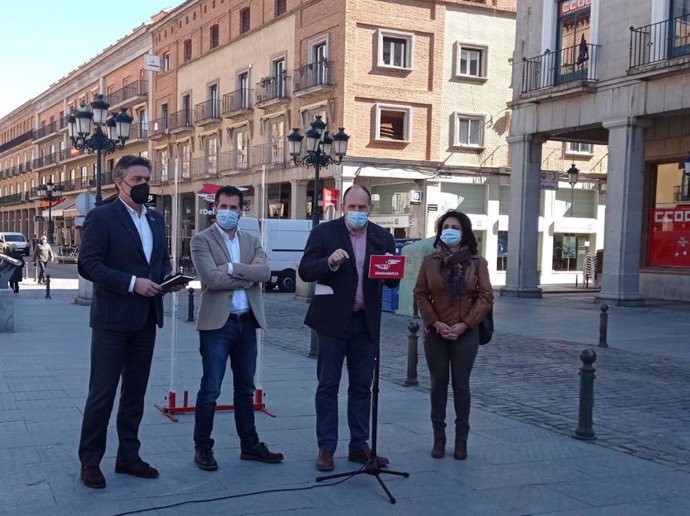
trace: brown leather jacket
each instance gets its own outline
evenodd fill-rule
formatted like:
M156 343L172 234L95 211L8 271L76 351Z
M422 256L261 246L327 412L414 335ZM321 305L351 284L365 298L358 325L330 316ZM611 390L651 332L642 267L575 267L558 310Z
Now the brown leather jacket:
M447 283L441 272L442 257L437 253L424 257L419 273L414 291L414 295L420 314L427 329L437 321L452 325L463 321L472 329L476 328L487 315L493 304L494 297L489 275L487 262L483 257L475 256L471 259L465 269L465 292L459 302L451 303Z

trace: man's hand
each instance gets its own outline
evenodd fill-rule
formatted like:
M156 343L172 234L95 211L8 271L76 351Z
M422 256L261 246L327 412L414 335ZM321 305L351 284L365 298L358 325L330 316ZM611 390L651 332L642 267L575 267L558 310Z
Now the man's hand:
M228 264L226 263L217 267L217 270L225 274L227 274L228 270Z
M344 249L339 248L330 255L328 259L328 263L329 267L334 268L342 264L345 260L349 259L349 255Z
M134 292L142 296L147 297L153 297L162 293L160 286L156 283L148 279L139 277L135 279Z

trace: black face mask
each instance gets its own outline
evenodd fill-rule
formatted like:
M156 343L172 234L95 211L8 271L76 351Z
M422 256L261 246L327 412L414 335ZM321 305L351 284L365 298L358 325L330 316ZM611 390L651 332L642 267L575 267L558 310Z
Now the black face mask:
M149 198L150 188L148 183L143 183L133 186L123 180L124 183L130 186L130 191L129 195L132 200L136 203L142 205L146 203Z

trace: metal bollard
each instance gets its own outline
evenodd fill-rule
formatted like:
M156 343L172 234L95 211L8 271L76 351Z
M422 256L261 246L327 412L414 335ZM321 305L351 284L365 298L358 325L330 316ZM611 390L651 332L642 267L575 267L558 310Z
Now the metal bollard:
M599 340L598 347L608 348L607 339L607 333L608 311L609 308L607 304L602 304L600 308L600 317L599 336Z
M190 322L194 321L195 318L194 313L194 288L189 287L191 288L188 288L188 309L186 322Z
M576 273L575 278L575 288L578 288L578 285L579 277Z
M408 352L407 373L407 377L405 381L405 386L415 386L419 384L417 377L418 351L418 337L417 333L419 329L419 323L413 321L408 324L408 329L409 333L408 338Z
M46 292L45 299L51 299L50 288L51 279L50 274L46 274L45 277Z
M593 365L597 357L596 353L592 348L581 351L580 358L583 364L580 370L580 388L579 415L578 426L575 431L573 437L582 440L591 440L596 439L593 429L593 415L594 395L593 388L596 370Z

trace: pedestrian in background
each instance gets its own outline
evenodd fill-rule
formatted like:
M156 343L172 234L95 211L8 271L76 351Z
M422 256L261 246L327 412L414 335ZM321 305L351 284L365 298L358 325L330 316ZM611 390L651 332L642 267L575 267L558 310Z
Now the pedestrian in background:
M196 400L194 433L195 463L200 469L212 471L219 469L213 453L214 441L212 435L216 403L229 359L233 377L233 400L236 432L240 440L240 459L279 464L284 458L283 454L270 451L266 444L260 441L255 424L253 400L255 391L254 378L256 370L257 346L256 331L258 327L266 328L261 283L270 281L270 268L258 237L238 229L239 220L242 215L243 191L231 186L223 186L215 194L216 223L191 238L191 257L202 286L197 325L203 373Z
M450 211L439 217L434 245L436 252L425 257L421 266L414 291L414 296L424 324L425 337L424 348L431 379L431 419L434 439L431 455L435 458L444 457L446 441L445 424L449 377L449 370L452 383L455 412L455 442L454 457L459 460L467 459L467 444L471 398L469 380L479 345L479 324L487 315L493 304L493 293L486 260L478 255L478 245L468 217L460 211Z
M350 433L348 460L367 465L372 454L368 443L370 427L371 390L374 368L375 338L377 330L377 319L381 304L379 281L367 278L370 255L395 254L394 238L387 230L367 220L372 208L370 191L356 184L346 190L343 197L344 217L323 223L312 229L299 268L299 275L306 282L318 282L304 323L317 332L319 339L317 366L318 385L315 397L317 442L319 450L315 466L319 471L334 470L334 454L338 440L338 394L344 361L347 356L348 384L347 416ZM378 466L385 467L389 462L386 457L377 456ZM394 288L399 284L398 280L385 281L387 286Z
M41 237L40 241L36 246L33 253L33 258L34 266L37 267L38 272L37 281L39 285L45 283L45 277L47 265L48 262L54 262L54 257L51 246L47 242L47 238L45 235Z
M154 349L156 326L162 327L164 318L161 284L172 271L168 250L164 219L160 214L143 206L148 201L151 164L146 158L126 154L116 163L113 173L119 196L112 202L91 209L84 220L82 246L78 259L78 269L81 276L93 283L93 300L90 313L91 339L91 364L88 395L85 405L79 447L82 481L86 487L103 489L107 483L99 467L106 450L107 430L118 386L121 382L117 423L118 445L114 472L145 478L157 478L160 472L140 458L138 432L144 410L144 402ZM185 285L179 285L171 291L181 290Z
M9 256L18 260L21 261L21 266L16 267L9 281L9 286L13 291L16 296L19 292L19 284L23 278L23 269L25 264L24 257L24 253L17 249L16 245L12 244L10 247Z

